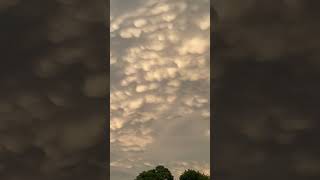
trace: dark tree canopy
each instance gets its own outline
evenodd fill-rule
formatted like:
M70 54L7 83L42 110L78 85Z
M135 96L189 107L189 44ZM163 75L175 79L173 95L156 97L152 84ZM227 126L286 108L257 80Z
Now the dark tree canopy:
M189 170L191 169L187 170L181 175L179 179L182 180L210 180L210 177L197 171L193 170Z
M168 169L163 166L157 166L156 168L148 171L144 171L137 176L135 180L173 180L173 177L171 173Z

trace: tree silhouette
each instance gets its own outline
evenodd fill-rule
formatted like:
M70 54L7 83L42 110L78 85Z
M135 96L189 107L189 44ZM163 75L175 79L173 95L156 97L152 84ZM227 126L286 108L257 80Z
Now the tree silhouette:
M187 169L189 170L187 170L181 175L179 179L182 180L210 180L210 177L206 175L201 173L198 171Z
M156 168L148 171L144 171L137 176L135 180L173 180L173 177L171 173L168 169L163 166L157 166Z

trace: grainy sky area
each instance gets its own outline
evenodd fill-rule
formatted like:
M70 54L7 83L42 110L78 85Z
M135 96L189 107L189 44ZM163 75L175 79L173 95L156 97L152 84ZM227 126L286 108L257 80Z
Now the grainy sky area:
M106 29L104 12L106 8L105 2L97 0L88 1L76 0L0 0L0 7L0 53L0 152L0 180L91 180L106 180L106 143L103 132L106 119L106 98L107 80Z
M111 66L110 95L110 102L111 120L110 124L111 162L111 180L118 180L132 179L144 170L150 169L157 165L162 164L169 168L176 177L184 170L190 168L209 173L210 149L209 127L210 123L209 95L210 91L210 10L209 0L178 0L174 1L168 0L134 0L111 0L110 25L110 62Z
M320 179L320 148L319 144L320 90L319 82L320 78L319 53L320 42L318 33L320 29L319 20L319 1L297 0L248 0L244 1L236 0L215 0L211 3L217 16L215 25L213 54L214 64L213 72L215 80L214 84L213 103L215 108L213 112L215 119L211 130L213 134L213 163L215 180L282 180L286 179L295 180L307 179L312 180Z

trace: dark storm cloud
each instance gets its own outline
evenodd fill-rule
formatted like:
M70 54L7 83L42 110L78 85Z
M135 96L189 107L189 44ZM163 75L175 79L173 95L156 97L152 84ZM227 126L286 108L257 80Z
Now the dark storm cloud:
M103 135L106 118L106 100L108 84L107 67L107 8L108 2L99 0L89 1L76 0L62 1L44 1L34 0L28 1L20 0L8 1L0 1L1 41L0 46L1 52L0 81L1 85L0 94L0 179L6 180L31 179L59 180L70 179L106 179L107 158L106 140Z
M213 51L214 65L213 69L214 85L214 102L213 144L214 173L218 179L318 179L320 161L318 140L319 134L318 129L320 125L318 119L320 115L318 111L320 97L319 93L320 87L318 83L320 76L318 57L319 57L317 35L320 25L315 21L319 16L317 8L320 4L315 1L303 1L299 0L285 1L274 1L252 0L245 1L227 0L225 1L212 1L212 7L216 14L213 31L214 43Z

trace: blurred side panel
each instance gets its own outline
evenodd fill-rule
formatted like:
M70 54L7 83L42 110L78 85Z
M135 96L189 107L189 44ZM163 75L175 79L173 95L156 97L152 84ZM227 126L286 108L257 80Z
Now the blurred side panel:
M21 179L30 180L68 180L107 179L106 168L108 169L107 156L108 144L108 133L104 133L108 115L108 83L109 75L108 50L106 45L108 41L106 11L108 2L100 0L85 1L81 0L30 0L26 1L18 0L5 0L0 2L0 20L1 24L0 33L0 63L0 180L17 180Z
M212 0L213 11L217 14L214 31L214 69L213 114L214 118L212 128L213 140L213 175L215 180L286 179L294 180L303 179L314 180L320 178L320 147L318 142L320 123L319 124L320 87L318 82L320 77L319 56L319 24L317 20L320 16L318 9L320 3L316 1L305 1L299 0L285 1L269 0L271 1L257 0L240 1L236 0Z

